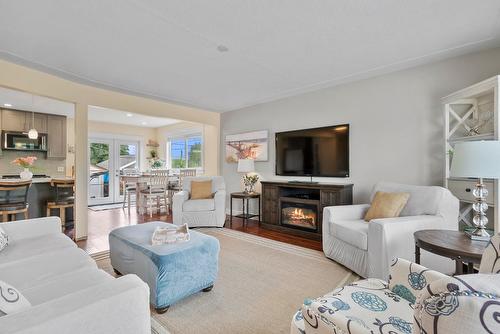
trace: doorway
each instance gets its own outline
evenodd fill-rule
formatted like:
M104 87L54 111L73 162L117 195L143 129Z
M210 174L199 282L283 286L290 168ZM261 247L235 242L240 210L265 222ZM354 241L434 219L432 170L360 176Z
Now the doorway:
M124 194L124 190L120 182L120 177L126 169L139 169L139 141L119 139L99 138L89 138L89 159L88 163L89 169L89 205L95 205L117 203L123 202Z

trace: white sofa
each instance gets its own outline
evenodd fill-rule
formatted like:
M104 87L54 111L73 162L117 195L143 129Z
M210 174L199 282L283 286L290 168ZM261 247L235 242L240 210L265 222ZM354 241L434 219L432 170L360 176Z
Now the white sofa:
M415 246L413 233L419 230L432 229L458 230L459 202L446 188L434 186L416 186L385 182L380 182L373 189L372 198L377 191L392 192L408 192L410 197L399 218L375 219L367 223L363 219L370 205L366 204L344 206L326 207L323 212L323 250L326 256L342 264L363 277L369 277L387 280L391 259L398 257L409 259L414 259ZM424 266L450 274L454 268L454 263L446 258L422 251L421 262Z
M9 245L0 252L0 279L17 289L32 304L28 309L0 317L0 334L36 334L67 334L112 333L140 334L151 333L149 302L149 288L136 275L129 275L116 278L97 268L95 261L84 251L76 247L75 243L61 232L61 223L59 217L49 217L0 224L9 237Z
M183 181L182 191L176 193L173 197L173 223L176 225L188 224L189 227L223 227L226 219L225 207L226 203L226 198L225 183L223 177L219 176L212 176L208 177L185 177ZM212 188L213 198L209 199L198 199L194 200L190 199L191 183L193 180L200 181L212 180Z

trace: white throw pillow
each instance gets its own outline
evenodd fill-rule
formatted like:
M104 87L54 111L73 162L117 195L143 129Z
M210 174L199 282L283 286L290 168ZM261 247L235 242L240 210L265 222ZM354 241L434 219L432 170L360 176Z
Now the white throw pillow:
M10 285L0 280L0 316L16 313L22 311L31 307L31 303L16 289Z
M9 239L7 234L0 226L0 252L6 247L7 247Z

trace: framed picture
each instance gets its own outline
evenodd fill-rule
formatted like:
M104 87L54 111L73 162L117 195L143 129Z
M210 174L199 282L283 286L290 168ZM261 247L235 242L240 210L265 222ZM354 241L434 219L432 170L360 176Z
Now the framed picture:
M267 129L262 131L257 131L238 134L228 135L225 138L226 158L226 162L231 163L237 163L239 159L253 159L256 161L268 161L268 133Z

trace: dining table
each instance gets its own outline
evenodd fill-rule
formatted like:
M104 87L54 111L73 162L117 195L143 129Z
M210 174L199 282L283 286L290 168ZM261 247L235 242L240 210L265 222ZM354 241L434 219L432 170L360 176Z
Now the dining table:
M140 199L141 201L140 192L141 190L146 189L149 185L149 180L153 173L145 171L147 172L141 172L136 174L120 175L120 186L124 188L126 184L134 184L136 200L136 212L140 213L139 212L141 206ZM179 190L179 173L173 172L169 172L168 179L168 197L171 204L172 202L172 197L174 192Z

